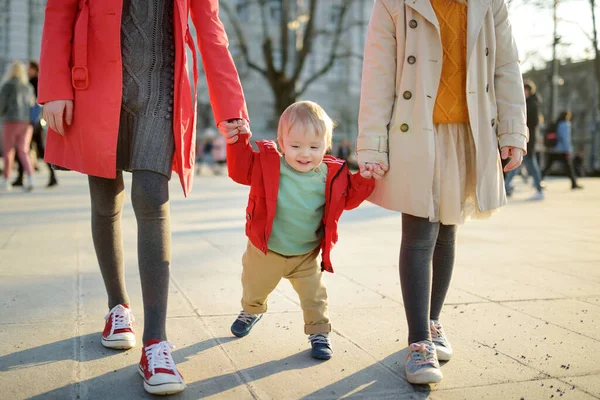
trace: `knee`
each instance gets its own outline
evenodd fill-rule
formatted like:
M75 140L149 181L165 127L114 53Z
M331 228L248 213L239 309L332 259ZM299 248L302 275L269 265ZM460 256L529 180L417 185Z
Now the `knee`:
M155 173L150 179L135 179L132 188L131 197L132 205L136 214L143 212L155 212L163 210L168 204L168 182L167 178Z
M437 240L436 245L449 246L455 246L457 228L456 225L441 225Z

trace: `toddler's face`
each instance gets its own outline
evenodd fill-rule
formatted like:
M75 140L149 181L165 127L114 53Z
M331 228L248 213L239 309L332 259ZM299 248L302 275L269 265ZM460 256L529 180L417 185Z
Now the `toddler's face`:
M326 151L325 137L319 137L314 130L310 131L306 131L306 127L303 127L302 124L296 124L283 138L283 151L286 162L297 171L302 172L308 172L315 168L321 164Z

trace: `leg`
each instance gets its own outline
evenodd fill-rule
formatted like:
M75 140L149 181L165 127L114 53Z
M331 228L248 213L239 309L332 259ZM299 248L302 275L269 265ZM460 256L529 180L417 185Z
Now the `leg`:
M126 290L124 276L122 235L121 224L121 216L124 198L124 187L122 173L118 171L116 179L108 179L88 176L91 200L92 228L92 236L96 254L108 297L108 306L110 310L118 304L129 304L129 299Z
M430 319L438 321L450 284L455 260L455 246L457 229L457 225L446 225L440 224L439 231L433 255L433 268L432 289L431 302Z
M22 164L20 161L19 157L17 157L16 160L17 165L18 169L18 175L16 179L13 183L14 186L22 186L23 182L24 169Z
M512 189L510 185L512 181L512 180L516 174L516 170L511 170L506 173L505 184L505 190L508 196L509 194L509 197L512 192Z
M306 255L299 257L295 257L289 260L294 262L293 269L287 273L285 277L290 280L293 287L299 296L301 305L303 311L305 324L305 334L310 334L328 333L332 330L328 315L327 291L322 279L323 273L317 260L319 249L316 250Z
M572 187L573 188L577 188L578 186L576 179L572 161L573 160L569 158L567 154L562 154L562 158L564 163L567 170L568 175L571 181Z
M151 171L134 171L132 185L132 203L136 217L138 232L138 259L144 307L144 329L143 340L144 344L151 339L166 340L166 318L170 271L171 249L171 240L169 208L168 177Z
M523 163L528 172L529 175L533 177L534 185L537 191L540 192L542 191L541 182L540 170L535 157L531 155L526 155L523 160Z
M9 178L12 171L14 158L15 154L15 149L14 149L16 137L16 131L14 123L4 122L2 132L2 144L4 163L4 169L3 174L5 179Z
M29 153L30 149L33 130L30 124L24 123L20 128L19 133L16 139L17 154L25 172L29 176L33 176L33 168L30 160Z
M268 296L276 287L283 275L283 269L286 258L270 251L265 255L248 241L247 249L243 256L242 261L243 265L242 278L243 295L241 303L244 311L251 314L261 314L267 312L267 300Z
M544 179L547 175L551 168L553 164L556 159L556 154L554 153L549 153L547 154L546 165L543 171L542 172L542 179Z
M407 214L402 214L402 239L400 255L400 278L405 311L409 330L409 344L425 340L431 340L429 325L432 277L432 269L431 265L436 241L439 229L439 223L431 223L428 219L417 217Z

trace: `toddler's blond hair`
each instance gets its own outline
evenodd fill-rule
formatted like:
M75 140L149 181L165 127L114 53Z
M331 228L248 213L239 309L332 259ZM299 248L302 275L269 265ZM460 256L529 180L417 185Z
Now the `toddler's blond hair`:
M289 106L281 115L278 126L277 138L280 149L283 149L283 137L288 134L294 124L300 124L305 132L314 131L318 137L324 137L327 151L332 148L332 137L334 125L333 121L324 110L321 106L314 102L310 101L299 101Z

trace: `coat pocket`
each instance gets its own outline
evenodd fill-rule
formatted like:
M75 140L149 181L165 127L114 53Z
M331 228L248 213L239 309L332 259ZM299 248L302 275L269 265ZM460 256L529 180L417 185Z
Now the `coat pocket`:
M249 236L251 229L252 221L254 217L255 203L255 201L251 198L250 197L246 210L246 232L247 236Z

